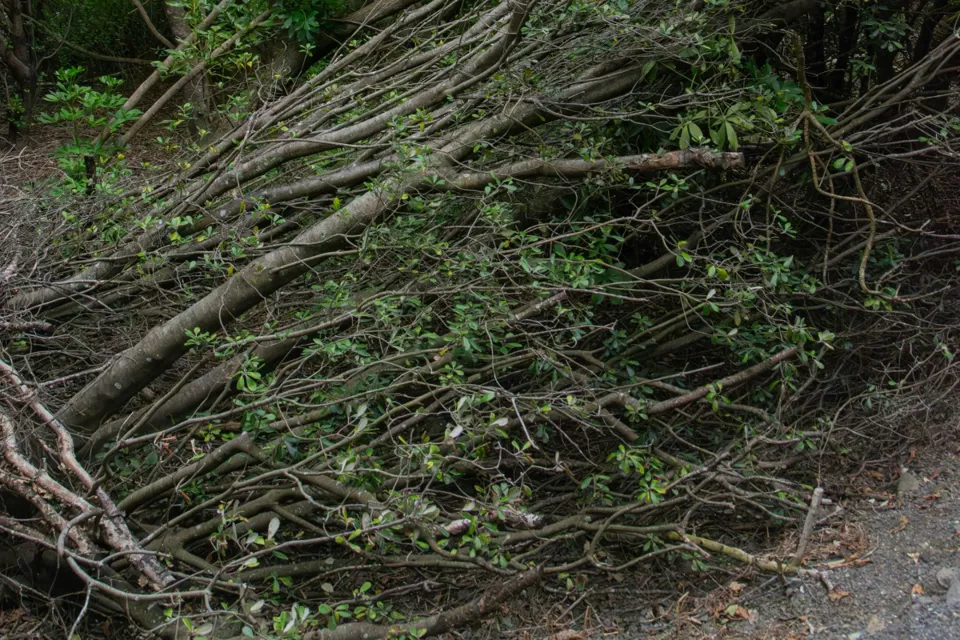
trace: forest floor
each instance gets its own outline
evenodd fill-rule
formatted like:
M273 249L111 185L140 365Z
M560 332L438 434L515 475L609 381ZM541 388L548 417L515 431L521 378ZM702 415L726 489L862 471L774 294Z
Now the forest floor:
M865 471L848 481L844 497L820 509L821 525L812 536L806 566L827 571L828 579L787 579L729 565L730 572L718 575L716 570L682 584L655 609L645 604L645 589L621 588L594 601L594 609L569 625L566 632L552 631L555 640L613 637L634 640L948 640L960 637L960 605L951 607L946 600L947 587L940 584L937 575L944 568L960 568L960 437L955 433L945 442L916 453L907 466L920 482L920 488L898 495L896 472ZM788 535L779 542L783 550L795 547L797 537Z
M611 638L630 640L949 640L960 638L960 605L947 605L947 586L940 584L937 574L944 569L960 568L960 423L937 433L937 444L910 451L907 465L920 487L898 495L898 468L889 459L866 464L858 474L824 478L830 503L822 506L805 557L805 567L823 572L827 579L779 577L714 556L705 571L694 571L689 567L645 569L641 566L610 580L591 580L567 594L542 592L511 605L509 614L492 620L470 634L450 638L546 640L597 640ZM789 558L798 546L798 532L785 530L754 543L747 551L764 558ZM729 539L745 539L739 532Z
M714 558L703 573L681 567L671 573L637 566L628 573L595 583L588 580L565 593L553 584L513 603L509 612L470 632L450 637L573 640L620 637L629 640L947 640L960 637L960 607L950 607L936 574L944 568L960 568L960 426L953 426L951 434L911 456L908 466L921 481L917 490L898 496L896 467L885 461L852 476L829 478L831 504L821 507L820 524L811 538L806 567L828 571L829 581L784 579ZM60 132L32 138L30 147L0 150L0 223L9 228L20 222L14 214L21 202L32 197L32 184L57 172L52 150L69 136ZM19 607L0 607L0 639L49 637L67 621ZM771 557L788 557L797 544L797 533L778 533L754 544L751 553L771 552ZM163 161L156 146L132 159L133 170L147 170Z

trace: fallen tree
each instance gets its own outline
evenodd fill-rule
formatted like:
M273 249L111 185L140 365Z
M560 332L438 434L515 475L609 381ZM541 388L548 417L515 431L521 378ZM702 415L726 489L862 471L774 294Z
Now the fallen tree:
M140 628L169 637L297 634L309 638L422 637L473 624L547 581L564 590L569 576L610 575L642 566L704 561L710 550L760 568L803 574L790 558L758 559L725 526L733 516L744 530L805 526L818 464L828 457L840 467L881 446L895 452L912 438L896 426L948 397L955 383L957 228L950 211L929 205L954 194L956 116L930 101L956 102L951 83L960 46L941 3L903 3L924 25L891 61L872 35L854 30L878 61L874 72L853 64L848 3L835 3L837 40L810 41L827 3L575 3L527 0L468 3L435 1L364 6L346 41L282 95L271 86L230 129L201 149L186 142L160 172L124 176L122 152L101 159L92 196L52 189L18 237L39 233L54 250L29 263L6 260L3 330L9 336L0 482L31 517L2 516L0 528L52 565L64 562L81 583L76 618L123 613ZM131 145L178 89L231 57L247 36L275 28L265 7L251 6L235 32L216 35L209 57L191 62L145 114L90 135ZM221 2L195 18L208 26L233 4ZM139 105L159 71L126 101ZM453 583L459 590L438 600L423 597Z

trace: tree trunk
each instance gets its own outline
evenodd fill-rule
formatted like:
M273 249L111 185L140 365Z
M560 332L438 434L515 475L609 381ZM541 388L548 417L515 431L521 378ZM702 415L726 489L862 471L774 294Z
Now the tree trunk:
M262 46L262 52L261 56L264 61L264 65L257 73L257 87L263 87L267 101L272 100L283 94L285 85L302 73L306 65L307 57L296 40L292 38L284 38L265 42Z
M846 76L851 57L856 48L858 36L859 8L853 4L847 4L840 13L840 18L837 60L828 80L829 91L834 95L838 95L842 93L846 83Z
M27 132L36 100L38 80L37 73L37 62L33 47L32 29L27 28L24 18L24 6L21 0L6 0L5 7L9 22L10 41L8 42L0 32L0 58L8 70L16 85L16 96L20 101L18 118L15 113L9 114L9 137L11 142L15 142L20 132Z
M934 33L937 26L946 14L945 8L947 4L947 0L934 0L933 4L925 16L919 31L915 45L913 55L913 63L917 63L921 60L930 52L932 45Z
M877 83L881 84L891 79L895 74L895 64L899 49L890 50L877 44L875 47L875 54L874 63L876 67ZM877 17L883 20L893 20L909 4L904 0L892 3L887 7L877 12Z
M823 76L826 70L825 39L825 8L819 4L808 16L807 35L805 42L805 57L808 66L807 73L809 78L816 88L821 88L823 84Z
M214 120L212 114L213 103L212 90L207 73L203 72L193 79L186 83L182 90L185 99L191 106L191 116L188 122L191 134L199 138L214 130ZM164 9L170 28L178 43L182 42L190 36L191 28L186 20L185 11L182 6L165 3Z

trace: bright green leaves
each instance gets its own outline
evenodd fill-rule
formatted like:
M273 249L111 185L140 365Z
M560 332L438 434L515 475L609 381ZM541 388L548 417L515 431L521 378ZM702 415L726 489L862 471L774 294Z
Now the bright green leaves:
M625 444L620 444L615 451L608 455L607 461L615 461L620 471L625 475L629 475L633 473L644 474L646 471L646 464L647 456L645 451L639 449L629 448Z
M703 133L699 125L692 121L687 121L680 124L671 134L671 140L677 140L680 149L686 149L690 147L692 143L696 145L702 144L705 140Z
M757 118L770 118L770 110L764 106L762 112L755 105L745 102L737 102L722 110L715 107L700 110L680 118L680 123L671 134L671 140L676 140L681 150L705 143L704 128L713 145L719 149L737 150L740 145L739 131L754 131Z
M193 347L198 350L202 350L216 344L218 340L214 333L203 331L198 326L192 330L184 331L188 339L184 342L185 346Z
M136 109L124 110L125 97L117 92L123 81L109 76L103 76L98 79L102 91L78 82L84 68L77 66L56 70L55 89L44 97L45 102L50 103L56 110L40 114L37 118L39 123L65 125L69 127L72 135L70 141L53 151L58 160L58 166L64 171L67 189L76 193L88 192L98 185L103 189L128 173L122 166L123 155L120 147L103 142L95 135L102 127L109 126L109 133L116 133L124 124L138 118L142 112ZM111 162L114 168L108 170L105 166Z
M711 128L710 135L714 144L720 148L728 148L734 151L738 149L739 145L738 137L735 129L729 121L723 121L715 128Z
M95 127L108 125L110 113L124 122L137 118L141 113L137 110L121 110L122 106L125 102L125 97L116 92L124 82L120 79L104 75L97 80L104 87L101 92L89 86L78 84L77 80L84 70L79 66L56 70L56 89L43 97L45 101L55 105L60 105L59 111L41 114L38 118L39 122L48 123L69 122ZM118 129L122 122L114 125L113 130Z
M855 160L845 157L841 157L834 160L832 167L837 170L841 170L845 172L852 172L855 166Z
M722 281L726 281L730 278L729 273L725 268L712 264L707 267L707 275L712 278L715 277Z
M690 183L683 177L671 172L665 176L656 181L652 180L645 183L646 187L655 190L657 196L668 194L674 200L678 199L682 193L687 192L690 188Z
M263 383L263 374L259 371L263 364L263 360L255 356L252 356L245 359L239 370L233 375L237 382L237 389L242 392L255 393L262 391L266 387Z

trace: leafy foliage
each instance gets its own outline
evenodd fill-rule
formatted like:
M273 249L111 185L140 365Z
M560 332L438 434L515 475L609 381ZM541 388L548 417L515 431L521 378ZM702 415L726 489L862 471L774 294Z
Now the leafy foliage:
M317 34L344 6L318 2L237 3L156 70L169 83L199 69L217 88L213 106L232 124L201 143L182 132L196 105L167 108L163 128L123 149L98 141L127 131L140 112L123 110L118 81L104 75L96 88L81 83L81 68L60 69L44 125L69 129L72 142L58 152L66 177L50 191L56 211L35 223L60 254L41 263L50 286L27 288L10 307L52 316L77 335L68 375L62 360L23 341L18 364L50 382L64 421L86 436L83 459L137 529L136 537L196 589L168 608L130 605L139 625L183 628L190 637L316 638L320 629L351 631L357 621L391 627L383 633L418 638L437 629L407 614L406 593L456 583L457 605L546 565L545 581L575 604L597 575L617 576L643 562L666 574L682 565L701 573L725 559L700 556L688 531L734 544L730 517L745 529L802 525L813 478L825 465L858 467L860 456L910 439L895 426L938 403L936 390L954 385L956 224L948 215L901 213L927 182L900 159L944 162L935 171L953 171L958 120L929 101L958 46L936 48L930 65L905 64L915 36L901 14L875 3L857 4L854 47L843 53L838 37L794 41L770 25L771 2L648 2L442 3L418 6L351 33L335 52ZM260 44L282 33L324 59L282 92L260 86ZM161 158L137 176L125 171L120 155L146 151ZM216 3L193 0L182 4L194 28ZM827 26L841 31L847 3L834 3ZM39 535L60 536L53 516ZM99 166L93 194L86 158ZM269 7L273 20L251 26Z
M60 167L65 175L67 188L75 192L85 191L104 177L100 168L111 154L119 153L120 148L90 134L106 127L109 134L115 134L127 123L137 118L141 112L136 109L124 109L125 97L117 92L123 81L106 75L97 79L103 90L95 89L88 85L79 84L78 80L84 71L83 67L70 67L56 71L55 89L44 96L44 101L54 106L56 110L40 114L37 121L48 124L68 124L73 138L70 143L58 147L55 153ZM92 165L94 174L90 175Z
M343 5L341 0L285 0L275 5L274 10L280 23L280 27L286 31L289 37L301 43L313 43L317 38L318 31L327 27L323 24L326 18L338 15L343 12Z

